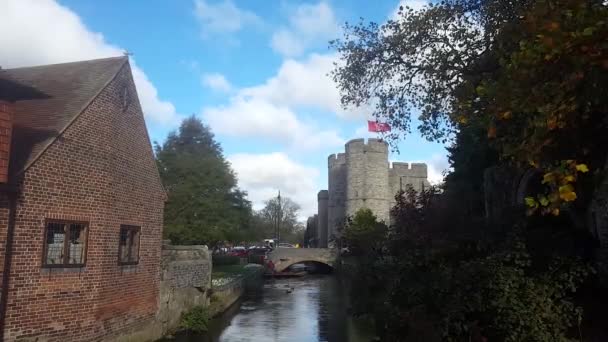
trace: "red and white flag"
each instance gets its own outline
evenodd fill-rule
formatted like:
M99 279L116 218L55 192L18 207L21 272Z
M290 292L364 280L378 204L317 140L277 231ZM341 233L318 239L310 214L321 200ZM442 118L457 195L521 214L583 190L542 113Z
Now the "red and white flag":
M374 121L369 121L368 119L368 131L371 132L388 132L392 131L390 125L386 123L382 123Z

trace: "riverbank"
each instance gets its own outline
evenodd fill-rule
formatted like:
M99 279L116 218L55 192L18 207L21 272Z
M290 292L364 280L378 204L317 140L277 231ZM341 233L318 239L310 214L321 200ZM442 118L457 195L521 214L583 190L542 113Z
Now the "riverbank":
M215 267L212 273L212 284L209 308L211 317L216 317L222 314L226 311L243 296L246 290L251 287L262 286L264 269L261 265L253 264L247 264L245 265L228 265Z
M189 340L190 337L195 336L197 342L204 341L216 341L213 332L218 331L222 331L230 320L225 318L234 316L239 307L237 304L243 297L247 291L253 291L263 286L263 266L254 264L247 264L245 265L226 265L216 266L211 274L211 287L209 291L209 300L203 307L204 315L209 319L204 324L211 333L205 332L197 333L179 328L161 338L158 342L167 341L176 341ZM189 313L185 311L180 317L181 321ZM191 309L196 310L202 306L196 306Z

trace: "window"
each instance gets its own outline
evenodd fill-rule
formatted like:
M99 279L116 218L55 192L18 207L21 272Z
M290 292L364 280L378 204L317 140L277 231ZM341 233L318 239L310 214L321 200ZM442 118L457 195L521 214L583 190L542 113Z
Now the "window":
M121 225L120 229L119 248L119 264L124 265L137 264L139 260L139 249L140 231L140 227L136 226L125 225Z
M44 242L43 267L81 267L85 265L86 257L86 248L88 224L83 222L48 220L46 224Z

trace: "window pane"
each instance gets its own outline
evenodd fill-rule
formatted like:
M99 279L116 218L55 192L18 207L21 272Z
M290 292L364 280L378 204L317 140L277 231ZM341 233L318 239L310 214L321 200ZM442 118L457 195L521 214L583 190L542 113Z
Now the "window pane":
M129 226L125 225L121 226L119 244L119 262L124 263L137 263L139 258L138 259L139 243L139 235L140 227L136 226Z
M120 257L120 262L128 262L129 260L129 229L125 227L121 227L120 234L120 242L119 240L120 249L119 247L120 252L119 259Z
M138 258L139 246L139 234L140 230L135 228L132 232L131 246L130 259L131 262L138 262L139 256Z
M69 256L69 264L84 264L85 249L86 237L86 226L83 224L70 224Z
M65 235L64 224L60 223L49 222L47 225L46 247L45 264L63 264L64 260L64 251Z

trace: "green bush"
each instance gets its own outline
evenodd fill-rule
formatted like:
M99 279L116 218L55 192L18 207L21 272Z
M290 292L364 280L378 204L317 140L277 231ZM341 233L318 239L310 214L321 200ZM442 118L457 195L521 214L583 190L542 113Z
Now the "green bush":
M212 304L217 302L220 301L221 298L215 293L212 293L210 297L210 303L212 303Z
M182 315L181 324L181 328L197 333L206 332L208 329L208 324L211 317L208 308L203 306L197 306Z
M378 222L376 217L370 209L364 208L358 210L352 218L349 218L348 222L343 232L343 237L345 245L349 246L353 255L368 255L379 252L386 239L388 231L387 227L383 222Z
M214 255L212 258L212 262L214 266L233 265L238 265L240 262L240 258L236 256L234 256Z
M551 244L557 252L539 253L539 243L530 237L531 230L539 229L538 222L522 219L509 226L509 232L499 233L497 227L478 224L471 218L458 222L459 217L445 208L461 208L457 198L448 202L437 202L433 188L419 193L410 188L407 193L400 193L396 198L396 205L392 211L394 225L385 238L374 216L364 210L359 211L345 228L342 238L349 247L357 247L359 252L346 259L350 284L352 315L373 319L378 337L384 342L411 341L434 341L459 342L466 341L543 342L550 341L561 342L572 341L581 325L583 314L582 308L578 307L574 294L594 271L582 257L564 252L565 248L558 249L548 233L543 235L543 244ZM477 233L495 232L491 239ZM560 226L552 225L548 228L557 232ZM461 233L467 228L469 233L465 238ZM372 232L375 236L372 244Z

